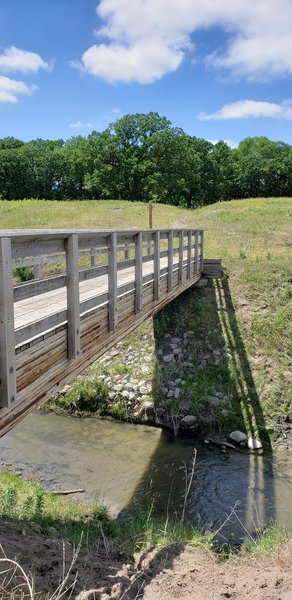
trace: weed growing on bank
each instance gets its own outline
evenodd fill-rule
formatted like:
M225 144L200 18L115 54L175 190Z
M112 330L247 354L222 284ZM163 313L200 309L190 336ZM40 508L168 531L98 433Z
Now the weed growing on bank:
M246 546L246 550L249 555L266 554L272 554L276 552L279 546L289 541L289 536L287 532L284 528L279 526L275 521L266 527L261 535L258 536L258 539L250 541Z
M46 402L46 409L55 411L72 413L79 415L84 414L90 414L94 413L101 416L106 415L108 404L108 397L109 389L107 385L101 382L96 379L78 378L73 385L68 388L64 393L58 394L58 403L55 402L55 397L53 397Z
M210 535L206 535L184 522L166 517L158 518L152 515L152 509L144 510L139 505L135 506L131 514L122 519L112 519L104 506L88 504L67 499L57 494L46 492L40 483L34 480L21 478L11 473L0 472L0 518L6 518L22 522L24 530L27 525L35 532L47 537L62 538L77 546L81 542L83 546L106 538L119 540L125 554L154 547L161 547L174 543L189 543L211 548L212 542Z
M2 518L16 519L28 524L36 533L42 533L47 537L62 537L77 545L83 536L85 543L90 543L100 535L101 525L106 532L110 527L110 520L105 506L92 506L88 504L70 501L59 495L46 492L40 483L32 479L24 479L11 473L0 472L0 514Z
M62 538L77 547L78 545L87 546L100 540L106 545L108 540L118 541L121 552L127 556L137 551L145 551L154 548L158 549L174 544L190 544L191 546L219 552L222 559L234 556L274 553L289 537L286 530L275 523L268 524L260 535L253 537L247 532L246 539L241 549L232 539L222 545L218 537L221 528L213 532L204 532L194 527L185 520L183 512L174 519L167 516L159 517L153 516L153 505L147 510L136 504L130 514L120 519L112 519L104 506L88 504L70 499L45 491L41 484L35 480L19 477L12 473L0 472L0 519L20 522L23 532L27 526L33 531L47 538ZM235 509L231 514L236 514Z

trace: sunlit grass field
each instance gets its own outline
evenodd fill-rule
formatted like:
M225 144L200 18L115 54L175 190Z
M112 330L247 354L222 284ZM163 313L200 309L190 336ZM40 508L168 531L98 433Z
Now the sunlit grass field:
M222 202L196 209L188 209L162 204L154 204L153 215L153 226L159 228L184 227L204 228L206 234L206 253L210 256L218 255L223 258L245 258L285 256L288 252L292 252L292 237L291 230L292 198L270 198L268 199L251 199ZM105 229L116 228L123 229L148 228L148 203L120 201L68 201L24 200L22 201L0 201L0 228L7 229L70 228Z

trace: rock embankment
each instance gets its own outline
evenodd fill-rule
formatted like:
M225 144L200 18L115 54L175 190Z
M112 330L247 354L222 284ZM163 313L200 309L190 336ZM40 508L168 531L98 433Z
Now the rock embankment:
M281 444L292 448L292 430L290 421L283 420L278 424L273 416L266 414L268 408L260 400L265 384L257 372L258 364L252 355L248 357L235 325L233 307L221 306L216 295L214 286L210 284L201 289L188 291L165 309L151 321L147 321L105 355L70 387L66 387L61 395L48 403L51 410L66 410L71 414L105 416L168 428L174 433L228 436L232 431L250 432L246 445L252 450L259 449L265 438L270 447L271 432L274 428L273 439L279 438Z

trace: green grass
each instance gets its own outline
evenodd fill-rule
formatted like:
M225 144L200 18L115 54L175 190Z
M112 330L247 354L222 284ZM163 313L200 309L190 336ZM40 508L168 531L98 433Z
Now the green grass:
M108 400L107 400L109 389L107 385L93 378L78 378L70 388L66 394L59 394L57 404L54 396L46 402L46 410L54 410L54 412L64 412L73 413L79 415L90 415L94 413L101 416L107 412Z
M63 496L55 495L45 491L41 484L37 480L23 478L2 470L0 474L0 518L21 523L23 528L27 527L39 534L46 537L60 537L75 545L88 546L100 539L106 538L119 541L120 548L127 556L135 551L145 551L150 549L167 547L171 544L189 544L195 547L212 550L218 548L216 538L212 532L203 533L178 517L174 519L166 517L153 517L151 505L148 510L142 509L138 504L134 506L132 512L126 519L112 519L104 506L88 504L71 500ZM274 554L280 545L289 540L288 532L275 523L271 523L256 539L245 542L242 549L242 555ZM230 558L238 548L231 539L229 548L224 545L221 557Z
M269 198L221 202L194 210L160 204L154 204L153 219L153 227L194 227L203 228L206 233L206 255L232 259L240 259L244 255L247 260L270 257L284 257L291 249L292 239L289 221L292 215L292 200L288 198ZM148 228L148 207L146 203L121 201L68 201L24 200L22 201L0 201L1 227L5 229L14 228L98 228Z
M7 518L27 524L32 530L47 537L61 537L76 545L80 543L87 545L92 543L105 536L109 538L120 540L126 552L164 546L178 542L211 547L212 541L210 535L205 535L198 530L187 524L172 519L152 517L151 510L146 511L135 505L131 515L121 520L110 518L106 508L102 506L83 503L74 501L67 498L46 492L38 481L18 477L14 474L3 471L0 474L0 518Z
M93 506L88 504L69 501L64 497L46 492L38 481L31 479L25 479L4 471L0 473L0 516L23 521L29 524L34 531L52 537L52 528L62 537L75 544L79 543L83 535L83 543L90 543L100 536L102 526L106 532L111 529L109 516L105 507L101 506Z
M261 554L271 555L275 553L282 544L289 541L289 536L286 530L274 522L267 526L264 531L257 540L252 541L246 545L246 549L249 555L257 555Z

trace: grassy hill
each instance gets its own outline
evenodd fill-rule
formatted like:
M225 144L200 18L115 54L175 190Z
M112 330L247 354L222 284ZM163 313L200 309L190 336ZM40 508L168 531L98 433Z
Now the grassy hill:
M237 427L252 431L262 430L268 435L276 436L289 420L288 414L292 412L291 383L291 337L292 234L291 230L292 198L271 198L223 202L193 210L159 204L155 205L153 215L154 227L196 227L205 229L205 253L207 257L222 257L224 276L221 282L180 298L165 310L156 329L156 334L163 340L166 331L182 333L185 327L194 330L196 339L190 351L194 366L183 376L186 380L185 396L191 398L190 412L198 417L202 429L215 429L223 431ZM121 201L92 201L70 202L32 201L9 202L1 201L0 206L1 228L144 228L148 227L148 209L146 204ZM222 416L222 408L210 405L210 399L216 392L225 397L228 416ZM164 384L163 377L156 373L156 402ZM208 352L208 369L200 369L200 362ZM139 344L139 334L135 333L129 343ZM219 362L212 358L212 351L221 353ZM147 334L150 323L140 330L141 336Z

